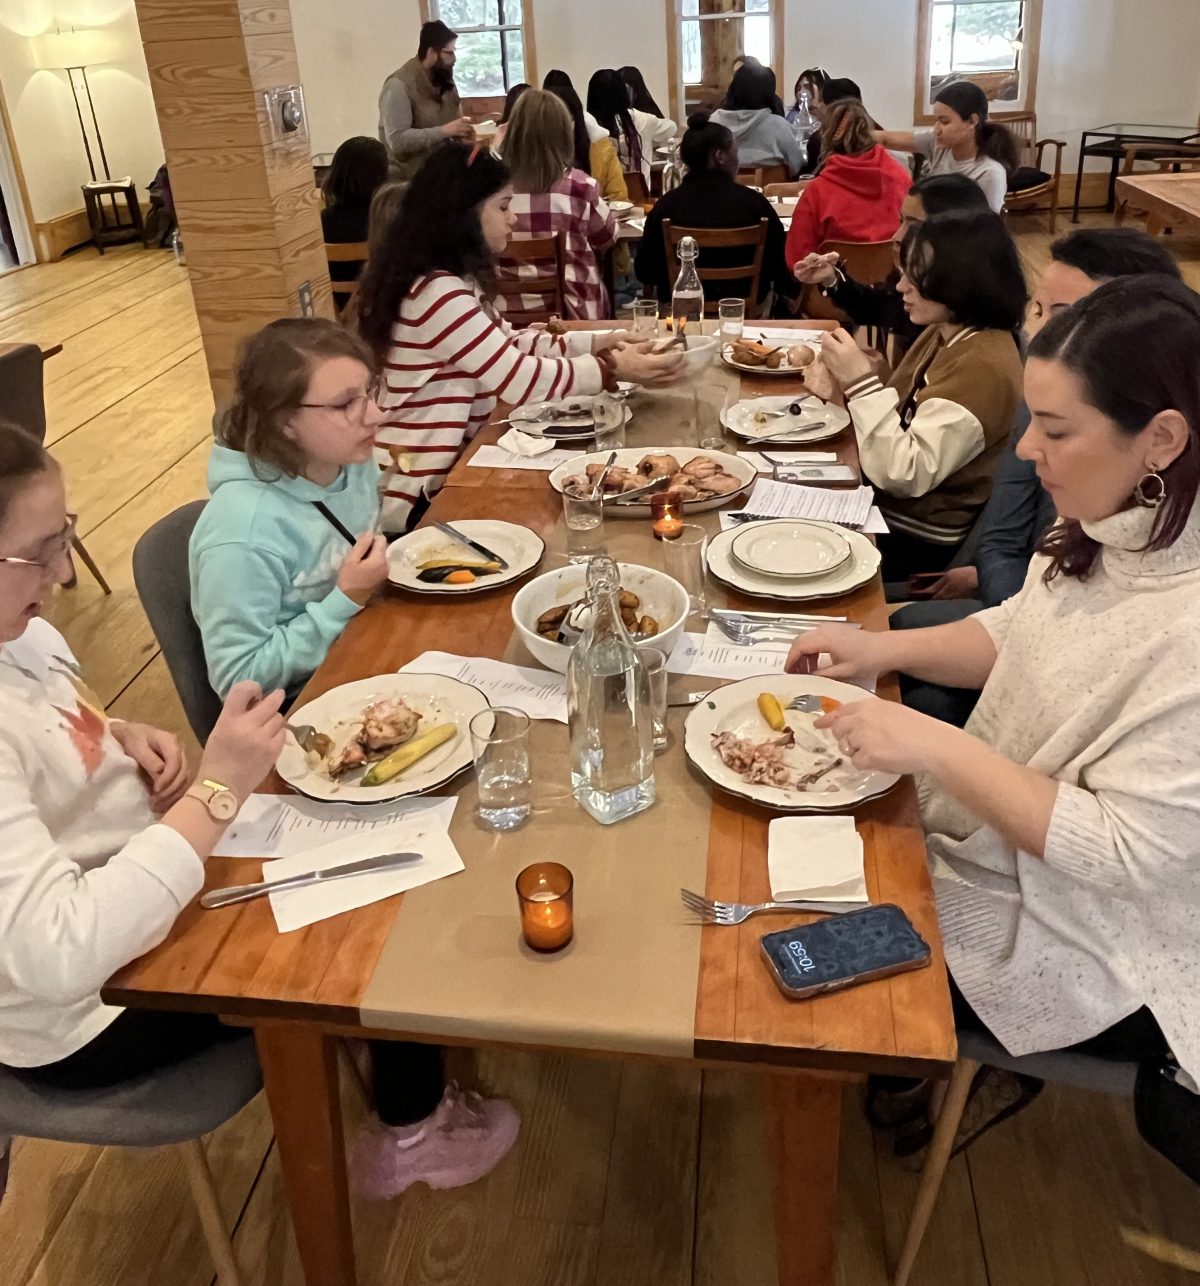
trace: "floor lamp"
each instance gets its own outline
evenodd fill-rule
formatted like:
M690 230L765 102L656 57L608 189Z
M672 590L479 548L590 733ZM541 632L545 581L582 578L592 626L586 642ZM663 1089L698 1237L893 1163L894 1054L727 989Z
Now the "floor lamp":
M39 63L43 68L67 71L92 181L99 181L91 142L87 133L81 90L95 135L96 144L105 180L112 180L87 73L88 67L112 60L106 33L95 29L77 30L73 28L66 30L60 29L39 37ZM76 71L81 78L77 82Z

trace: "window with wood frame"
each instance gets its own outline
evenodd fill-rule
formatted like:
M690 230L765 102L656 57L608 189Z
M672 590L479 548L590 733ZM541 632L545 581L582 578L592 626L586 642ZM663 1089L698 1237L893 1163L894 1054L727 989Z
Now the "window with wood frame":
M919 0L918 78L915 93L915 115L918 120L931 120L933 94L944 84L959 80L970 80L982 87L998 114L1033 111L1042 0Z
M783 0L667 0L668 24L668 48L672 115L680 122L700 106L715 106L724 97L738 58L751 57L777 70L783 65Z
M502 98L514 84L532 80L531 19L529 0L425 0L422 6L424 20L439 19L457 33L455 81L462 99Z

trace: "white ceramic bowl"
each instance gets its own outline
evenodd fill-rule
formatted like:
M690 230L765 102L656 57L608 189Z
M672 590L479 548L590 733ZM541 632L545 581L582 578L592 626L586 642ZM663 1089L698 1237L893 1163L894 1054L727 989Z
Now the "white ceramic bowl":
M617 200L608 202L609 208L617 218L623 218L632 215L634 208L634 202L627 200Z
M683 369L680 378L681 382L687 382L701 377L709 371L718 352L720 341L719 336L689 335L687 337L687 347L684 353ZM659 345L663 348L669 341L669 337L660 336Z
M546 639L536 633L536 620L550 608L573 603L584 595L586 588L587 564L574 564L542 574L529 582L515 595L511 610L515 628L526 648L539 663L565 674L571 650L569 646ZM661 571L640 565L620 563L620 586L637 594L642 600L641 611L669 623L659 633L643 641L642 645L657 648L669 656L682 635L689 611L688 596L682 585Z

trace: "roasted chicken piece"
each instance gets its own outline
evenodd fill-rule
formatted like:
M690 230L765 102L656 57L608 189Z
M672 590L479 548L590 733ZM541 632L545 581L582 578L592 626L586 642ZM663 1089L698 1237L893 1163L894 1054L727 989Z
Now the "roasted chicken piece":
M706 456L697 456L683 466L680 472L690 478L701 479L709 477L722 472L722 466L718 461Z
M335 778L352 769L364 766L366 762L366 753L361 741L363 727L359 726L341 750L327 757L326 768L330 777Z
M383 751L399 745L409 740L415 733L422 716L410 708L402 698L380 700L367 707L363 716L362 743L368 751Z
M697 480L681 473L674 476L669 484L672 492L676 494L681 501L685 502L700 499L702 495Z
M673 455L665 453L649 454L642 458L637 467L637 472L644 480L648 481L662 477L669 477L679 472L680 468L679 462Z
M739 489L744 485L739 479L723 471L719 471L716 473L697 480L696 484L702 493L709 495L725 495L730 494Z

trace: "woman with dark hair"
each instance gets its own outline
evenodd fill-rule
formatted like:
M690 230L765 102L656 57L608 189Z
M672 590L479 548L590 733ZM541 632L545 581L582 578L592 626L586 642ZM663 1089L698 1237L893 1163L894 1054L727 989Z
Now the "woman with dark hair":
M871 360L842 329L827 336L808 383L821 396L833 391L822 378L828 372L842 391L857 435L862 471L875 486L891 532L882 544L884 581L905 580L912 572L942 570L961 545L989 494L992 476L1020 402L1022 367L1015 335L1023 319L1028 296L1017 252L999 216L984 212L937 214L909 232L902 247L900 289L909 318L926 329L885 384L876 373Z
M655 148L667 142L675 133L675 123L630 106L628 88L620 73L612 69L602 69L593 74L589 82L587 100L588 111L614 141L624 170L641 172L645 181L649 184Z
M730 131L706 113L696 112L690 119L679 150L686 172L682 182L659 200L648 215L635 262L636 277L656 292L661 303L670 303L674 272L667 259L662 228L664 218L683 228L733 228L755 226L764 218L769 222L764 250L759 295L760 304L771 290L790 301L799 301L800 289L790 271L784 252L785 233L775 207L760 193L737 182L738 150ZM704 264L717 267L738 266L748 261L747 251L731 248L702 251ZM729 281L705 283L708 301L749 291L749 279L744 283Z
M796 207L786 245L787 262L795 265L827 241L856 242L883 242L893 234L912 180L907 170L873 139L870 117L859 101L845 100L827 110L821 158L816 173Z
M1018 152L1014 137L1005 127L988 120L988 98L979 86L969 81L956 81L943 86L934 95L933 103L935 123L933 127L911 131L878 131L875 137L885 148L922 155L927 159L927 174L961 173L978 183L984 191L991 208L998 213L1002 210L1010 176L1017 168Z
M503 110L498 125L506 125L510 119L514 108L520 97L532 87L526 82L521 82L511 86L506 95Z
M730 130L737 145L741 165L747 167L785 165L791 178L799 173L806 159L792 129L783 116L775 113L775 80L773 72L754 61L746 60L735 73L723 106L712 113L712 120Z
M982 688L979 703L963 731L891 701L866 697L824 720L857 768L920 774L921 811L959 1026L990 1031L1014 1056L1067 1047L1095 1056L1137 1060L1172 1052L1193 1081L1200 1080L1200 865L1194 860L1200 821L1200 526L1196 506L1200 467L1200 300L1179 281L1146 275L1109 282L1050 321L1031 344L1024 385L1032 420L1017 448L1052 493L1059 516L1018 594L996 607L943 627L883 633L824 626L794 645L788 668L801 668L823 651L833 662L818 674L859 683L891 670L949 685Z
M631 109L663 119L664 115L651 94L640 69L635 66L627 65L619 68L619 74L628 86Z
M450 142L435 150L413 180L380 254L369 262L358 293L359 329L384 369L384 382L377 399L385 414L375 436L382 463L389 467L382 518L385 531L402 531L414 523L501 398L513 405L615 388L618 379L654 384L674 378L681 354L651 354L642 347L622 342L622 334L552 336L542 329L513 330L490 305L496 258L507 246L517 216L510 210L513 193L508 167L488 149Z
M805 142L805 163L800 171L801 175L813 172L819 162L821 151L821 140L820 109L823 105L825 88L830 79L828 74L823 68L815 67L804 70L797 79L794 88L794 97L792 105L788 107L784 117L794 128L802 113L802 107L807 104L808 117L815 126Z
M325 207L320 211L324 243L337 244L364 242L368 239L369 210L374 193L389 178L389 158L386 146L377 138L358 136L344 141L337 149L323 187ZM329 263L330 278L334 281L354 281L361 270L362 262Z

